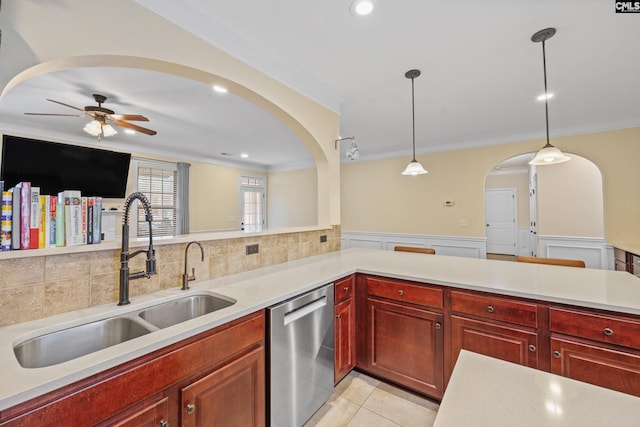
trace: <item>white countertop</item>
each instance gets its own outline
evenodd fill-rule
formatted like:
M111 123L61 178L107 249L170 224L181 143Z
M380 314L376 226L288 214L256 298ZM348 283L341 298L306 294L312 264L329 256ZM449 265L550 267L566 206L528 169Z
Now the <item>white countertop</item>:
M137 310L186 295L178 287L148 295L131 298L132 305L118 307L116 302L19 324L0 327L0 410L4 409L207 330L356 272L375 274L390 277L570 304L640 315L640 279L624 272L518 263L513 262L363 249L350 249L277 265L221 278L192 283L190 293L214 292L237 300L232 306L165 329L159 330L143 336L73 360L45 368L25 369L19 365L13 352L13 344L45 333Z
M637 427L640 423L640 398L523 366L462 350L459 356L436 417L434 427L525 427L576 426Z

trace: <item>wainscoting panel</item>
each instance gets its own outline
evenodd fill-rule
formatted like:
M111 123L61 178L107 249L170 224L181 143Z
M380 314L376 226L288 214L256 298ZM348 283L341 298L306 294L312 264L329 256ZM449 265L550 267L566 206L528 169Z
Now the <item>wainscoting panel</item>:
M584 261L587 268L604 269L610 269L611 263L608 257L607 246L603 238L570 237L556 236L546 236L538 235L539 251L539 256L543 257L573 259L579 259Z
M389 250L393 250L395 246L408 246L430 248L435 248L436 254L474 258L486 258L486 239L474 237L446 236L419 235L409 234L363 232L351 232L342 230L342 249L353 248L363 248Z

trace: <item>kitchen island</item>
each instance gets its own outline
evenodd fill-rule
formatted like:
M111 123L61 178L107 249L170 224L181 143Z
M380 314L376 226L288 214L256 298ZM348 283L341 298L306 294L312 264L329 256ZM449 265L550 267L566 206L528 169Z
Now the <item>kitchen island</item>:
M0 389L0 411L55 390L225 324L305 292L354 273L379 276L453 288L574 306L636 316L640 315L640 279L623 272L573 268L443 256L427 256L418 254L359 249L349 249L212 280L193 283L188 293L214 293L235 300L236 304L223 309L57 365L34 369L21 368L13 352L13 345L44 333L108 317L114 317L172 300L186 294L178 288L132 298L132 305L120 307L113 303L0 328L0 373L3 379Z
M628 427L637 426L640 419L640 398L514 364L462 350L454 372L437 414L434 427L495 427L574 426L605 426Z

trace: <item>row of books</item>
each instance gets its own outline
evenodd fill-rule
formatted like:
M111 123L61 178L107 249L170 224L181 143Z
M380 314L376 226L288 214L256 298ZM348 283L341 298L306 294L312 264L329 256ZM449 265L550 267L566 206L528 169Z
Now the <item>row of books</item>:
M66 190L54 195L40 195L40 187L32 186L30 182L21 182L7 191L2 191L0 226L1 235L0 242L1 251L24 249L38 249L54 247L73 246L85 244L96 244L101 242L101 223L102 197L84 197L78 190Z

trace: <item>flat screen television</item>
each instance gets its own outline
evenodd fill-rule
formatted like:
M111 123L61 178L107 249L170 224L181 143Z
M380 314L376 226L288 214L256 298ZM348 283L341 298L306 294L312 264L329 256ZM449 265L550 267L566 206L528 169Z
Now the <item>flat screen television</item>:
M40 187L40 194L55 195L62 190L80 190L83 196L99 196L105 198L125 198L131 154L99 149L31 139L7 135L3 135L0 180L3 180L5 189L11 188L21 181L30 181L32 186Z

